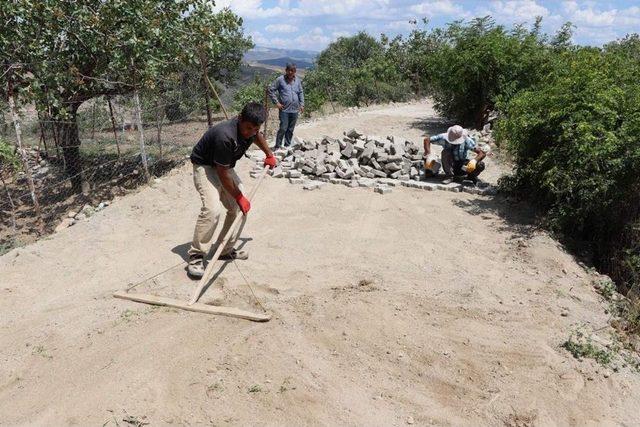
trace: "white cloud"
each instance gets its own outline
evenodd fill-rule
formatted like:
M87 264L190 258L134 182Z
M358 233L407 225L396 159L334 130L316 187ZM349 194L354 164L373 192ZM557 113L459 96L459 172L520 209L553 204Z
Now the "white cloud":
M463 14L463 8L449 0L438 0L436 1L424 1L410 7L410 10L415 13L430 17L441 15L454 15Z
M387 23L384 27L385 29L399 31L411 30L415 26L408 21L410 20L396 20L398 21L394 21Z
M293 33L298 31L299 29L298 27L293 25L287 24L270 24L265 27L265 31L272 33Z
M352 33L351 33L347 31L335 31L330 35L334 38L332 39L336 39L340 37L347 37L351 36Z
M564 2L563 6L568 15L569 20L578 25L583 24L587 26L610 26L615 23L618 13L618 9L612 9L604 11L594 10L590 5L585 8L580 8L579 4L575 1L568 1Z
M532 20L538 16L546 17L550 15L550 11L545 7L539 4L534 0L511 0L507 1L492 1L490 10L494 13L491 14L496 17L514 21L519 21Z

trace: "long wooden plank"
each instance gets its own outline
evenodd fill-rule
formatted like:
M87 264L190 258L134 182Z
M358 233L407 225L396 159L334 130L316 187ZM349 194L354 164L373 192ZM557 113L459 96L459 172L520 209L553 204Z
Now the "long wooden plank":
M271 315L267 314L261 314L243 310L237 308L221 306L215 306L199 303L187 304L186 302L170 298L146 294L128 293L124 291L118 291L113 294L114 297L122 299L154 305L171 307L189 311L226 316L259 322L265 322L271 320Z
M195 304L201 296L202 291L208 283L213 272L213 268L221 253L228 241L235 232L240 222L246 219L244 214L239 214L230 227L226 235L217 248L216 251L209 262L201 279L199 280L197 288L194 292L190 301L189 304ZM265 166L254 188L250 192L248 199L252 201L258 189L266 174L269 167Z

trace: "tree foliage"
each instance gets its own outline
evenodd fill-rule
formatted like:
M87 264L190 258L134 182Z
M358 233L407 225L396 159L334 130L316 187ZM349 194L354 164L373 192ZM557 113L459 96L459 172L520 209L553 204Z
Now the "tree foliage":
M305 77L305 93L312 102L308 106L310 110L318 107L326 101L337 102L346 106L354 106L367 105L374 102L398 101L406 99L410 94L409 84L403 77L397 63L393 61L392 52L389 40L384 36L380 41L361 31L357 35L350 37L342 37L332 43L318 56L315 68L307 73Z
M640 131L640 64L637 59L640 52L637 35L601 48L578 48L561 52L555 56L553 69L536 85L515 95L501 107L505 118L499 122L497 136L514 156L516 166L515 175L503 181L504 188L529 196L546 211L547 222L552 229L571 239L588 242L593 250L597 265L611 274L623 288L629 288L640 279L640 176L637 167L640 161L640 147L637 136Z
M74 188L79 189L81 168L78 148L80 144L76 120L78 109L82 103L97 96L127 94L136 89L163 89L175 81L165 77L181 72L187 67L203 68L215 78L230 80L237 74L242 53L252 45L242 34L242 20L227 9L215 13L212 8L213 3L206 0L186 0L164 1L155 0L111 1L91 0L80 2L57 0L13 0L0 3L0 19L4 24L0 37L0 56L3 60L4 81L0 81L4 89L10 81L16 89L15 93L25 102L34 102L39 109L50 111L62 137L63 150L69 174L73 177Z

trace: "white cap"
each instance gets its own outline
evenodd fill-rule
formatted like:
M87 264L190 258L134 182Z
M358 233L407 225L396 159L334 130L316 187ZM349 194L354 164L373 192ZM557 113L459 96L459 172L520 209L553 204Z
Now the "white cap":
M459 145L463 143L466 139L467 133L465 129L458 125L453 126L448 128L447 133L447 140L450 144L455 145Z

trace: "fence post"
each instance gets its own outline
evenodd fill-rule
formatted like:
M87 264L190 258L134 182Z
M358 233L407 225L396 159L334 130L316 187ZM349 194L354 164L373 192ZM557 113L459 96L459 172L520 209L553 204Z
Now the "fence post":
M148 168L147 158L145 148L144 135L141 116L141 110L139 96L137 88L134 91L135 111L137 126L139 131L140 149L140 153L143 165L144 173L146 181L149 181L150 176Z
M10 111L11 113L16 135L16 145L22 161L24 171L26 175L31 197L38 219L38 227L40 232L42 232L44 227L41 208L35 191L35 187L27 156L22 144L21 135L21 130L19 118L16 109L11 83L9 80L8 87L8 96Z
M267 130L268 132L268 125L267 127L269 116L269 93L268 95L269 88L269 84L265 85L265 93L264 102L265 114L264 131L265 139L269 140L268 139Z

